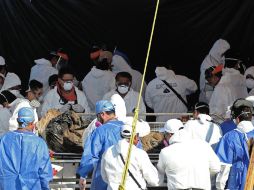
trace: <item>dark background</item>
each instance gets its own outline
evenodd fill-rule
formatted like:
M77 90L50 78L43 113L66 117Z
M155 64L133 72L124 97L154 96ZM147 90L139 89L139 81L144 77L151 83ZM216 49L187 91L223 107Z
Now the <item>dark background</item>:
M89 60L89 52L91 44L101 42L105 43L112 47L116 46L129 55L133 68L137 69L142 72L146 55L156 1L146 0L31 0L0 0L0 55L4 56L11 71L16 72L21 78L25 86L26 85L34 59L41 58L51 50L57 50L60 46L68 52L71 64L76 70L78 79L82 80L85 75L89 72L92 65ZM254 0L161 0L154 36L146 80L150 81L155 76L154 72L156 63L172 65L177 74L184 74L198 82L200 65L213 44L219 38L223 38L229 41L231 47L243 57L252 59L254 42Z

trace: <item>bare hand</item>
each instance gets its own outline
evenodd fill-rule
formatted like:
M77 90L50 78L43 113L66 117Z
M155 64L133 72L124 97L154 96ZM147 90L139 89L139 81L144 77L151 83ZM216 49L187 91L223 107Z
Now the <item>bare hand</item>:
M85 190L86 186L86 179L82 178L80 178L79 182L80 190Z

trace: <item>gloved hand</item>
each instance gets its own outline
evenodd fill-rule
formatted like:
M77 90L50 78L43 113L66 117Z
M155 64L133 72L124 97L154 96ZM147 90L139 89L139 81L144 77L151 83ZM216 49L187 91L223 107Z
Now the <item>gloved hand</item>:
M70 110L71 109L71 105L70 104L66 104L62 106L59 110L62 114L63 113Z
M83 113L85 111L84 107L79 104L76 104L72 105L72 110L77 113Z

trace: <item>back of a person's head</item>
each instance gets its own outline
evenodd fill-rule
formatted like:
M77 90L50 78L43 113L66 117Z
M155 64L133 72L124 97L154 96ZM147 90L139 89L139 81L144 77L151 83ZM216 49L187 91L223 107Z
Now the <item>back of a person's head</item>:
M12 103L16 98L16 96L7 90L5 90L1 92L0 95L0 104L4 105L2 104L6 103Z
M48 80L48 82L49 86L54 85L56 84L54 83L56 83L58 79L58 75L56 74L52 75L51 75Z
M209 109L209 105L207 103L203 102L199 102L197 103L196 103L194 108L198 113L203 114L209 115L210 111Z
M73 77L75 76L74 72L71 67L67 66L66 67L62 67L59 71L58 76L58 78L62 78L65 74L69 74L74 76Z
M117 73L117 74L115 78L116 80L120 77L128 78L130 81L131 83L132 81L132 75L130 73L126 72L121 72Z
M243 99L239 98L241 99L237 99L233 104L231 108L231 114L233 119L234 119L238 118L240 122L243 121L251 121L252 118L253 108L252 102L251 102L247 100Z
M219 78L221 78L222 74L222 70L217 69L217 71L215 66L214 66L210 67L205 70L205 79L208 79L215 75L216 76Z
M31 80L29 83L29 87L32 91L37 90L43 88L43 84L40 82L36 80Z

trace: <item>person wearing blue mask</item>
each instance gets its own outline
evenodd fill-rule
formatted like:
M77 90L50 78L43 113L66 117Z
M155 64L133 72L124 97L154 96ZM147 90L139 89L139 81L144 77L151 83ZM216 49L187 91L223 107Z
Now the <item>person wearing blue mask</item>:
M243 190L245 185L248 167L250 161L248 147L247 143L248 139L254 138L254 127L251 121L252 117L253 110L253 106L251 102L244 99L239 99L234 102L233 106L235 109L232 114L233 118L236 122L237 126L236 129L232 130L228 132L223 136L216 149L216 153L219 158L221 162L221 170L216 179L216 188L218 189Z
M96 113L98 121L102 123L102 125L94 130L91 135L86 141L84 147L84 151L81 160L80 165L77 171L81 178L79 183L80 185L80 189L84 190L86 186L86 179L88 175L93 171L93 176L90 190L107 190L107 184L103 180L101 174L101 164L102 154L111 146L117 143L121 138L120 134L122 127L124 123L116 119L114 106L110 101L102 100L97 102L95 107L96 109Z
M10 190L14 189L23 190L49 190L49 181L53 178L51 162L50 163L49 151L46 144L42 138L36 136L33 132L35 126L34 123L34 110L28 107L24 107L19 110L18 115L18 120L19 126L18 130L11 132L6 133L0 140L0 190Z

